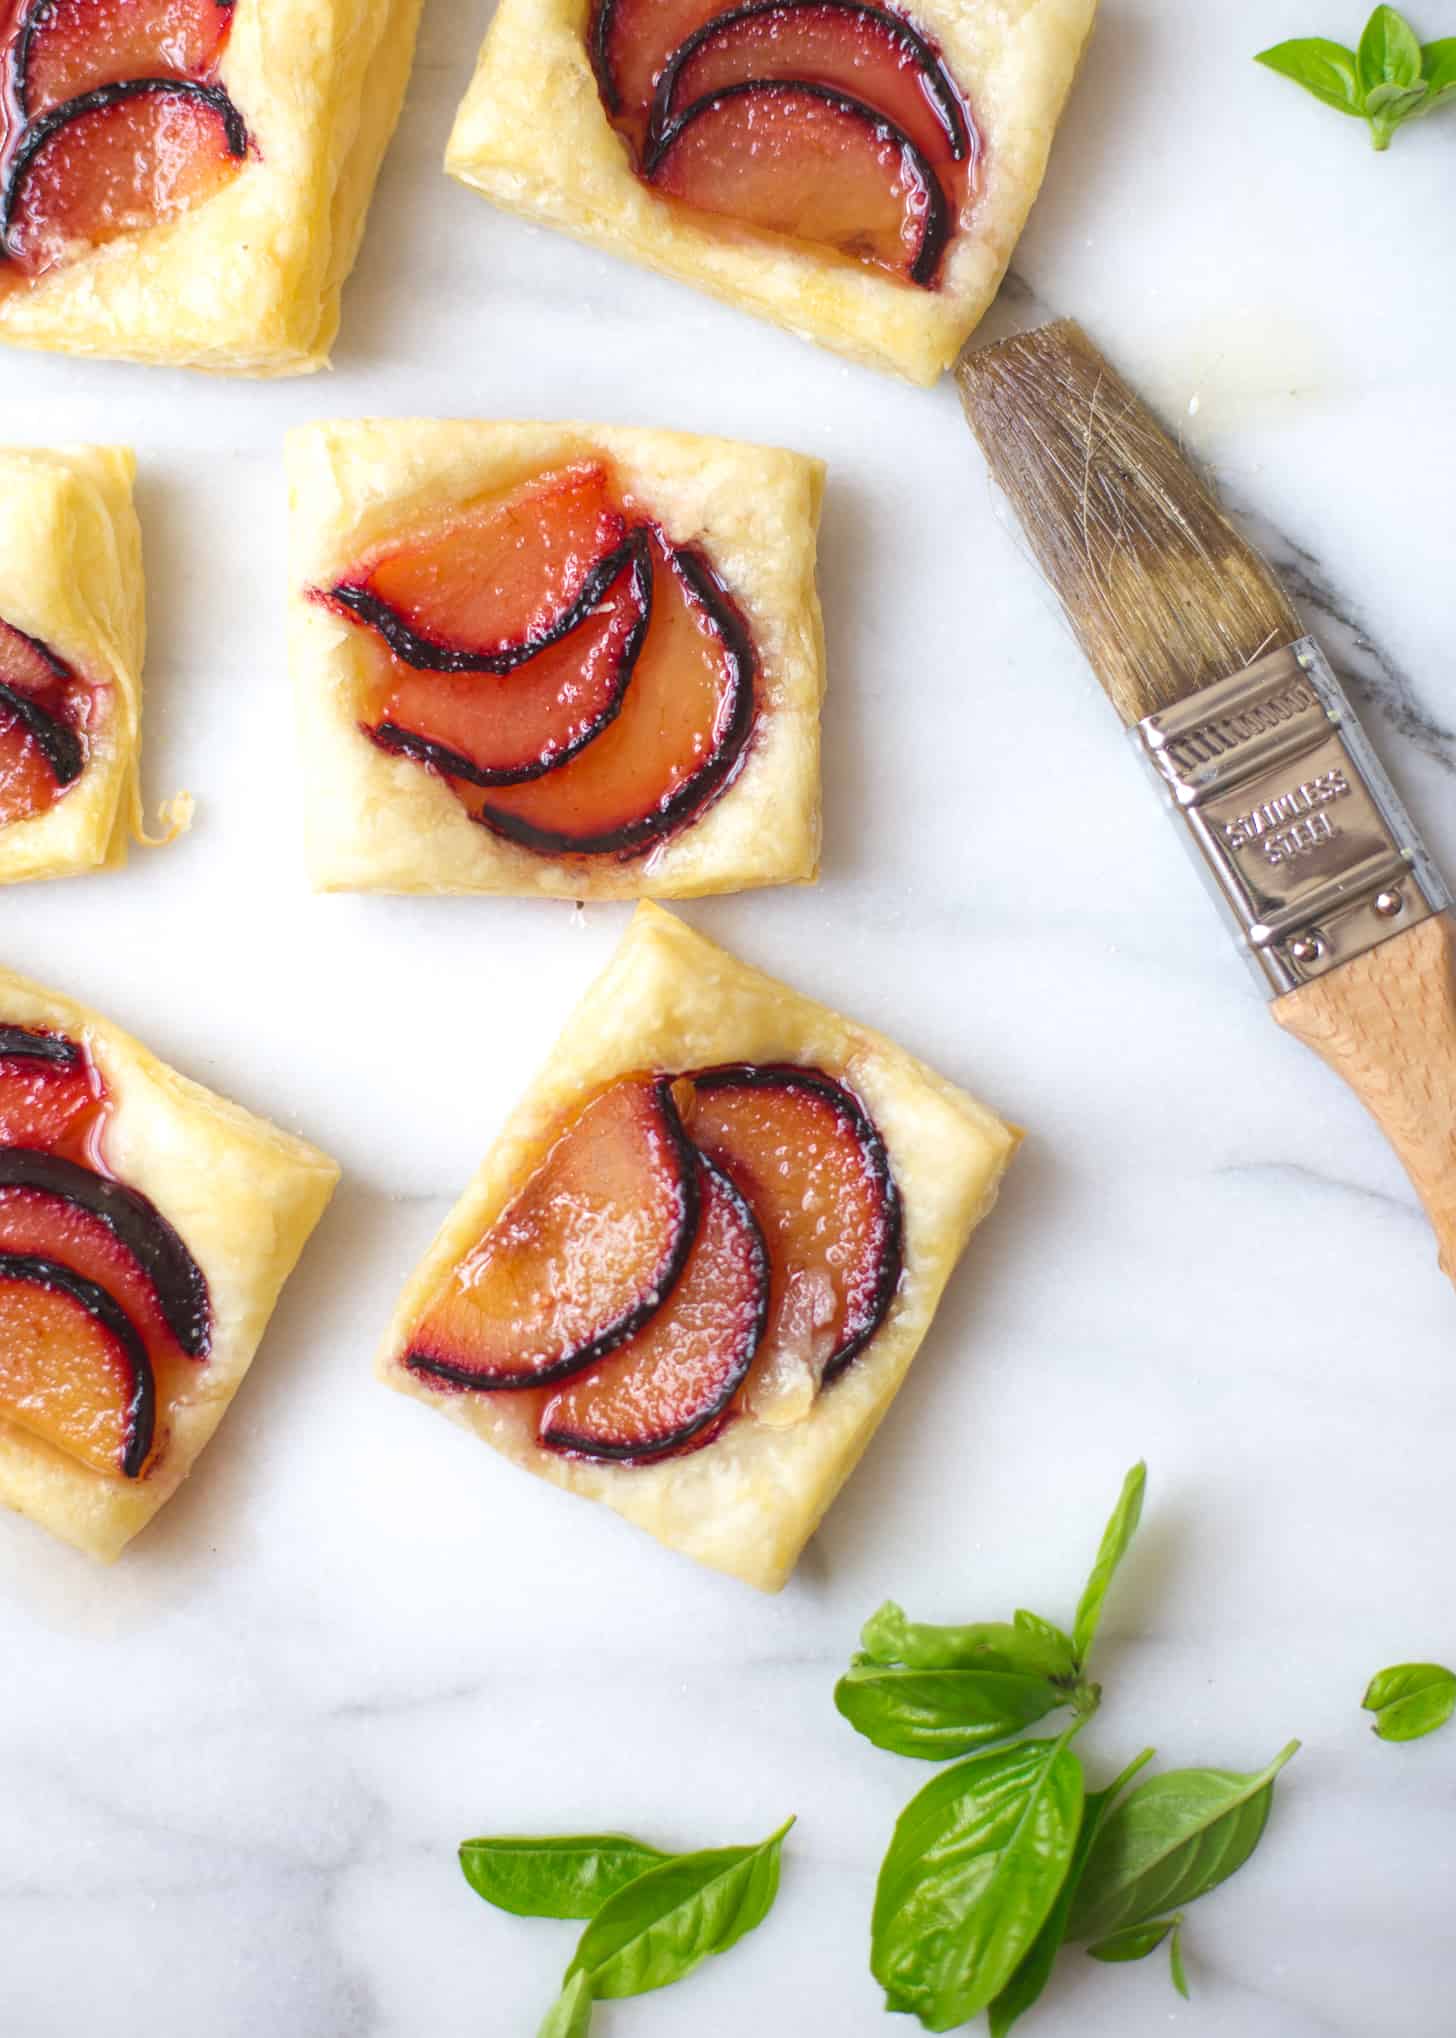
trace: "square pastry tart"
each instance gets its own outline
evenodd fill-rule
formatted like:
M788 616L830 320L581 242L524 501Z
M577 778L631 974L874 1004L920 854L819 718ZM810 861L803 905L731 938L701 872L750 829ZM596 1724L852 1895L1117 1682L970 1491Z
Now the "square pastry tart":
M447 147L446 169L502 206L665 272L869 364L929 384L948 366L993 299L1043 179L1054 132L1094 18L1096 0L909 0L891 7L832 0L501 0Z
M661 431L582 424L400 421L337 422L297 429L288 440L291 517L290 647L304 756L306 853L315 888L545 895L576 899L683 896L815 878L820 842L819 714L823 687L823 632L814 574L823 467L789 452Z
M526 1470L615 1510L671 1547L766 1591L778 1591L899 1390L969 1235L990 1209L1020 1135L891 1042L747 967L656 906L640 906L610 967L591 990L405 1290L379 1355L385 1383L437 1406Z
M119 447L79 447L60 451L0 449L0 883L75 874L125 863L129 832L140 831L139 730L145 623L140 531L132 502L133 454Z
M74 1001L0 970L0 1500L96 1558L111 1561L175 1492L220 1421L249 1366L281 1289L336 1185L338 1170L327 1157L168 1069L121 1030Z
M5 0L0 49L6 116L0 127L0 340L68 352L260 375L303 373L325 365L338 322L340 291L355 259L377 171L398 114L411 60L419 0Z

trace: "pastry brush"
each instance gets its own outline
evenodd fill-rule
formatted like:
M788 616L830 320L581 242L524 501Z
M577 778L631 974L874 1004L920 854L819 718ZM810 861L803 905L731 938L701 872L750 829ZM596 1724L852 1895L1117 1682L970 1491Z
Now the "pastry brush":
M1103 687L1158 782L1286 1031L1311 1047L1356 1091L1396 1150L1435 1228L1445 1272L1456 1280L1456 952L1449 895L1318 644L1307 635L1271 568L1234 528L1172 440L1075 323L1062 320L963 356L956 371L968 420Z

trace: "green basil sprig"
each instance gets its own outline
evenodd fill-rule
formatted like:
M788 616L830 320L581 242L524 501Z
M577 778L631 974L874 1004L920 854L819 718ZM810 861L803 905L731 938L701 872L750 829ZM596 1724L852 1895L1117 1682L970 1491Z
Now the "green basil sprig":
M1298 84L1335 110L1368 121L1375 149L1384 151L1399 125L1456 101L1456 37L1422 46L1407 19L1393 7L1382 4L1372 14L1356 51L1322 37L1289 40L1259 54L1257 61Z
M462 1843L458 1851L462 1870L474 1891L493 1906L518 1916L579 1920L591 1919L607 1899L668 1856L626 1835L473 1838Z
M1081 1829L1064 1884L1033 1945L1007 1983L988 2006L989 2038L1003 2038L1044 1992L1064 1942L1069 1914L1088 1854L1116 1800L1155 1753L1151 1748L1145 1750L1104 1790L1086 1795Z
M1378 1673L1369 1683L1361 1707L1376 1714L1371 1730L1382 1739L1394 1742L1413 1741L1439 1729L1456 1714L1456 1673L1438 1664L1398 1665Z
M764 1921L778 1892L783 1841L794 1822L792 1818L760 1844L671 1856L623 1834L477 1838L461 1843L461 1867L472 1888L492 1905L518 1916L587 1920L559 1994L540 2029L539 2038L587 2038L594 2000L642 1994L682 1980L708 1956L725 1952Z
M724 1953L765 1920L778 1893L782 1844L793 1822L792 1818L759 1845L716 1850L671 1858L646 1872L607 1901L585 1929L568 1970L568 1979L584 1973L595 1999L625 1997L653 1991L683 1979L708 1956Z
M1217 1887L1246 1862L1260 1840L1272 1806L1274 1781L1301 1744L1292 1740L1266 1769L1253 1776L1206 1768L1174 1771L1146 1780L1124 1798L1106 1821L1089 1855L1071 1910L1067 1936L1078 1941L1098 1941L1183 1907Z
M978 1756L933 1778L902 1813L879 1876L872 1922L872 1971L886 1991L886 2009L916 2014L927 2031L954 2030L993 2001L1031 1950L1067 1877L1084 1811L1083 1767L1067 1743L1083 1722L1077 1721L1056 1741L1032 1741Z
M1089 1956L1105 1963L1137 1962L1147 1958L1165 1943L1169 1944L1170 1972L1173 1984L1186 2001L1191 1999L1182 1952L1182 1936L1183 1916L1181 1912L1170 1917L1127 1928L1088 1948Z
M834 1690L837 1710L865 1737L890 1752L930 1760L951 1760L1012 1737L1063 1706L1085 1717L1097 1708L1098 1691L1084 1673L1110 1583L1137 1530L1146 1484L1146 1467L1140 1463L1131 1470L1104 1534L1070 1636L1051 1621L1022 1609L1010 1621L943 1625L912 1622L896 1602L886 1602L865 1622L860 1650Z

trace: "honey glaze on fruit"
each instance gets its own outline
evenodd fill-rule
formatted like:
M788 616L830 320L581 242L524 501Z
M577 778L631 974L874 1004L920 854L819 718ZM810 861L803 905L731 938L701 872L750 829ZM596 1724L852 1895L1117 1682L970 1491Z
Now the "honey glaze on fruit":
M683 1076L641 1071L616 1080L565 1121L518 1194L440 1284L404 1347L403 1364L432 1385L511 1396L540 1446L558 1453L625 1464L647 1464L711 1444L736 1416L777 1428L801 1422L872 1340L892 1307L902 1271L902 1207L884 1143L864 1106L843 1083L816 1069L738 1063Z
M0 619L0 827L46 812L81 778L87 759L86 729L97 704L96 695L48 646Z
M248 154L249 140L243 119L217 75L238 0L6 0L0 30L3 119L0 129L0 274L11 287L34 281L54 267L120 236L166 223L210 197L232 180Z
M712 0L595 0L588 42L603 104L645 184L688 206L876 267L914 286L932 288L972 195L981 147L963 95L933 44L902 13L852 0L762 0L724 9Z
M211 1347L212 1316L205 1278L179 1235L149 1200L108 1173L103 1152L108 1093L84 1044L57 1033L0 1023L0 1416L39 1436L93 1471L129 1479L145 1477L166 1447L166 1412Z
M365 634L372 662L360 726L377 746L437 773L482 827L533 852L559 857L638 857L699 816L733 779L746 756L756 713L757 660L746 620L704 553L676 543L616 486L605 462L584 460L530 478L508 494L465 505L434 523L386 542L315 598Z

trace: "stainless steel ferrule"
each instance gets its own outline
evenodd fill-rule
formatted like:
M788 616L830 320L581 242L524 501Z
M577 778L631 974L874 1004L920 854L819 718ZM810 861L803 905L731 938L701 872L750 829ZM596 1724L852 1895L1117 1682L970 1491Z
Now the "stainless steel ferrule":
M1281 996L1447 908L1451 898L1317 643L1305 639L1135 725L1132 736L1184 823L1196 860L1228 913L1264 987Z

